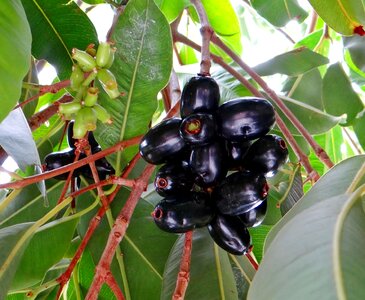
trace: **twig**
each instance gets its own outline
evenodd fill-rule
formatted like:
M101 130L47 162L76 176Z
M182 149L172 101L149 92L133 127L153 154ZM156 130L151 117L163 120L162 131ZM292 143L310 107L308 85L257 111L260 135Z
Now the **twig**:
M172 299L175 300L183 300L184 298L190 277L190 268L192 248L192 241L193 231L188 231L190 232L185 233L185 239L183 252L180 264L180 267L177 280L175 290Z
M262 88L288 118L305 139L313 149L315 153L322 162L329 168L333 167L333 163L327 154L314 139L292 112L272 89L268 86L264 80L237 55L227 46L214 34L212 36L212 42L214 43L224 51L252 77Z
M114 226L110 232L108 240L96 269L96 273L85 299L88 300L92 300L97 299L100 289L104 281L105 276L108 271L117 247L124 236L137 203L142 193L146 188L150 177L153 171L155 166L151 165L148 165L140 177L136 181L135 187L132 190L122 210L116 219Z
M202 4L200 0L190 0L193 5L194 5L199 16L201 27L200 31L202 36L201 62L200 65L200 74L210 76L210 69L211 65L209 45L210 45L211 38L214 32L209 23L206 13Z

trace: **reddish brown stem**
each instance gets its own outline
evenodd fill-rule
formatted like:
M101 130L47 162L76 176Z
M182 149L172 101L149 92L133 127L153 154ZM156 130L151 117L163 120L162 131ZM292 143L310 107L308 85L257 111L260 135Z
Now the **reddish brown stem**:
M181 260L180 267L177 280L175 290L172 299L175 300L183 300L185 295L186 289L187 289L190 277L190 268L192 248L192 241L193 231L188 231L190 232L185 233L185 239L183 252Z
M0 184L0 189L7 188L21 188L28 185L65 173L82 166L118 151L119 151L126 147L140 143L141 136L137 136L128 140L122 141L111 147L89 156L76 162L42 174L31 176L19 181L15 181L8 183L4 184Z
M240 57L236 54L227 46L213 33L211 41L214 43L224 51L244 70L255 80L288 118L313 149L315 153L318 157L327 167L331 168L333 165L333 163L327 154L318 144L310 134L292 112L279 97L266 83L256 72L245 63L244 63Z
M142 193L146 188L150 177L153 171L155 166L149 164L145 169L142 175L137 180L135 186L132 190L123 208L120 213L117 217L114 225L109 235L108 240L96 269L96 273L85 300L92 300L97 299L101 286L101 285L104 280L105 273L108 269L111 263L115 253L116 249L123 237L129 224L131 218L138 201Z

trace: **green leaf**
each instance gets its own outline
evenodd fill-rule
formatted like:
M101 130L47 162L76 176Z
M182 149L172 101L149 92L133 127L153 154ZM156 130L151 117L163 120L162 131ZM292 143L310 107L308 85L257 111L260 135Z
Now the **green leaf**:
M343 44L345 48L349 51L352 61L361 71L365 72L365 37L363 36L353 35L355 36L347 37L343 37Z
M58 76L61 80L67 79L71 73L71 68L73 64L71 57L71 51L73 47L84 50L89 44L98 42L96 30L86 14L72 1L64 0L47 1L49 0L22 0L32 32L33 41L32 42L32 54L38 59L45 59L56 68Z
M14 107L18 100L21 94L22 82L30 67L31 57L31 41L32 39L28 22L21 3L19 0L1 2L0 17L0 100L1 104L0 117L0 123Z
M329 62L328 58L325 57L304 47L301 47L279 55L265 62L254 67L254 70L261 76L266 76L276 74L276 73L283 74L290 76L297 76L325 64Z
M355 33L355 29L365 23L365 15L363 3L362 1L354 0L328 0L324 1L320 0L309 0L310 4L312 5L316 12L331 28L340 33L344 35L352 35Z
M172 64L172 45L170 27L164 16L152 0L131 0L127 5L116 26L113 37L117 48L116 58L111 70L116 77L120 90L126 94L115 100L109 100L103 92L101 96L101 103L111 114L113 118L113 125L99 124L95 135L102 148L110 147L119 141L140 135L146 132L152 116L157 106L156 96L169 80ZM121 152L110 157L111 162L118 172L121 168L122 161L126 157Z
M69 246L79 219L72 216L67 218L56 220L39 228L30 241L26 249L18 266L17 271L14 277L11 288L13 291L26 288L38 283L42 280L48 270L54 265L59 262L67 250Z
M165 0L155 0L156 4L163 13L167 19L170 23L173 21L181 14L185 7L189 2L186 0L177 0L173 1Z
M359 191L353 194L342 194L329 198L322 192L322 200L298 214L283 226L267 251L258 271L255 276L249 291L248 299L361 299L365 293L363 282L365 278L365 256L362 250L365 245L365 219L361 195L365 190L363 185ZM320 199L310 197L313 202ZM320 274L320 276L313 276L313 274Z
M205 227L204 229L194 230L192 252L190 270L190 279L185 298L186 300L199 299L203 300L228 299L238 299L237 288L236 290L235 280L227 252L218 247L211 238ZM184 235L181 235L171 252L165 267L164 278L161 299L171 299L176 283L184 241Z
M336 125L341 121L341 117L336 117L329 114L325 113L318 109L314 107L309 105L287 97L282 96L281 98L287 106L304 126L310 134L319 134L323 133L327 131ZM293 135L298 135L299 133L292 123L287 118L275 104L273 103L277 111Z
M365 112L360 118L356 119L353 127L356 135L362 148L365 149Z
M272 1L258 0L252 0L251 5L255 8L258 13L273 25L278 27L282 27L286 25L289 21L294 20L298 21L300 24L307 16L307 12L298 4L296 0L276 0Z
M25 249L31 237L31 234L24 239L22 239L26 233L34 223L21 223L6 228L0 229L0 299L5 299L7 293L10 286L18 265L21 259ZM18 245L15 254L14 248ZM20 243L19 241L23 241Z
M358 155L343 161L338 164L319 179L309 192L306 193L292 208L270 232L267 238L265 246L265 250L268 249L275 238L282 228L294 218L298 214L316 203L337 195L344 194L353 181L355 176L365 161L365 155ZM364 183L365 179L364 177L360 183Z
M340 116L347 113L347 125L351 124L358 113L364 109L364 106L359 96L353 89L350 81L346 74L339 63L331 65L328 69L323 80L323 100L324 106L327 112L332 115L336 116Z

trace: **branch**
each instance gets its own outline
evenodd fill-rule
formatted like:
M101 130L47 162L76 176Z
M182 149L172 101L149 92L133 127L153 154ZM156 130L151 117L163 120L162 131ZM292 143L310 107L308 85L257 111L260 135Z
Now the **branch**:
M185 295L186 290L188 286L188 284L190 277L190 267L191 259L192 245L192 241L193 231L188 231L190 232L185 233L185 240L183 252L180 265L180 269L179 271L175 289L172 299L175 300L183 300Z
M122 210L116 219L114 226L111 231L105 248L96 268L96 273L85 299L90 300L97 299L101 287L105 280L105 276L109 270L113 258L117 247L123 238L135 208L142 193L146 188L150 177L155 167L152 165L148 165L140 177L136 181L135 187L132 190Z

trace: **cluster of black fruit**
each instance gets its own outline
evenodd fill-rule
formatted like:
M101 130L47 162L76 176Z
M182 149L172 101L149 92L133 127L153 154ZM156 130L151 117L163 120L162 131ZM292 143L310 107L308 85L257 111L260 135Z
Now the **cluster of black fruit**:
M61 151L49 153L44 159L44 167L45 171L48 171L56 169L74 162L75 156L76 144L77 140L73 138L73 130L74 122L72 121L68 123L67 134L67 140L69 148ZM100 159L95 161L95 165L98 172L99 178L100 180L106 179L107 176L115 173L116 172L104 157ZM89 165L85 165L74 170L73 175L74 177L78 177L81 175L85 176L86 178L93 179L92 172ZM90 147L92 153L94 154L102 150L100 146L95 139L92 132L89 132L88 136L88 140ZM60 180L66 180L69 174L70 173L64 173L53 178ZM80 159L84 158L87 156L83 153L80 154Z
M220 95L218 84L210 77L198 75L190 79L182 91L180 117L167 119L149 130L140 143L140 153L147 162L157 165L164 164L157 173L154 183L157 193L164 197L157 205L152 214L155 222L159 228L167 232L182 233L200 227L207 226L211 236L218 245L229 252L238 255L247 253L251 246L251 238L247 228L259 225L264 219L267 209L268 184L265 177L274 175L282 164L287 160L288 152L284 140L276 135L268 135L275 122L275 112L272 105L265 99L249 97L234 99L219 105Z

